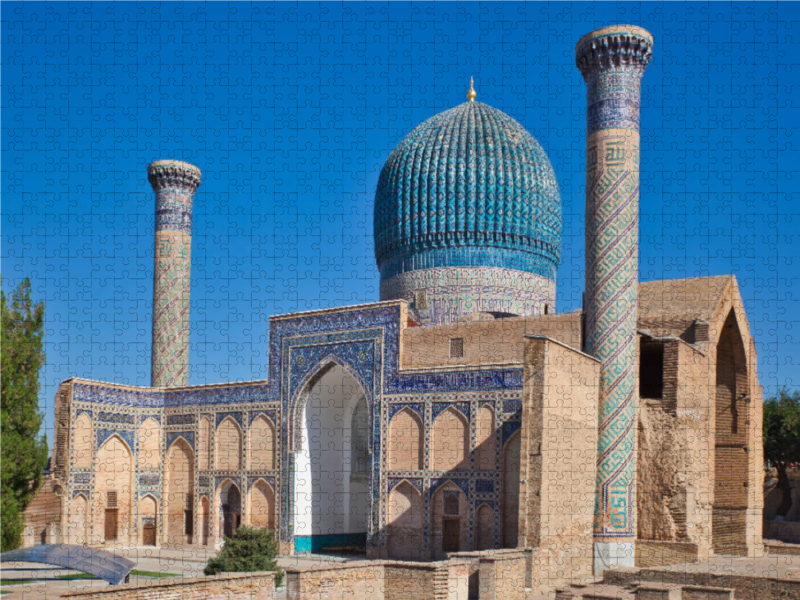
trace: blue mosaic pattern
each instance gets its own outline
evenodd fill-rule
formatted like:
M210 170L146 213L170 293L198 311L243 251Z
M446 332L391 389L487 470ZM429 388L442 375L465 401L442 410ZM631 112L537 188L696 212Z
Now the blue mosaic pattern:
M74 485L78 485L85 484L87 485L91 483L92 477L91 473L85 472L78 472L80 473L75 473L73 477L73 481Z
M521 427L521 421L507 421L502 424L502 446L504 447L506 443Z
M239 477L233 476L216 476L215 479L215 488L219 488L220 485L227 480L230 480L237 487L241 494L242 491L241 478ZM242 495L242 501L245 502L245 497Z
M166 425L189 425L195 423L195 415L191 414L180 414L176 415L166 415Z
M500 111L479 102L468 102L426 120L411 132L391 154L381 172L375 200L374 221L376 256L382 279L415 268L414 255L443 248L472 247L484 251L487 246L504 250L508 261L525 261L528 255L538 255L548 260L547 268L532 271L551 278L560 258L561 232L561 204L556 177L542 147L518 122ZM458 266L461 258L444 254L434 267ZM538 269L536 264L520 270ZM468 261L468 251L462 257ZM445 145L442 139L452 140Z
M392 490L403 482L407 482L415 488L420 494L424 496L424 479L411 477L393 477L387 479L387 493L390 493Z
M432 419L434 420L443 412L449 408L454 408L461 412L466 418L468 422L470 418L470 407L469 403L465 402L454 403L448 402L432 402L431 413Z
M431 480L429 492L431 497L435 494L437 490L447 483L452 482L462 490L467 498L469 499L470 495L469 490L470 479L466 478L461 478L449 477L447 478L440 478Z
M249 492L253 485L260 480L262 480L270 486L274 492L276 488L275 481L275 477L253 476L247 478L247 491Z
M140 415L139 420L140 424L144 423L147 419L153 419L160 424L162 423L162 419L160 414L143 414L145 415Z
M129 414L121 414L106 412L99 412L97 416L98 421L116 424L124 424L131 425L135 424L135 415Z
M198 479L198 483L200 487L207 488L210 484L210 478L207 476L200 476Z
M235 421L239 426L241 428L243 428L243 412L222 412L216 414L216 427L218 427L225 419L229 417Z
M134 436L134 431L105 429L98 429L96 432L96 448L98 449L111 437L116 435L122 439L127 445L131 452L135 453Z
M495 489L495 481L488 479L478 479L475 483L475 488L476 492L481 493L493 493Z
M72 499L76 498L79 495L83 495L86 499L90 498L90 491L87 489L74 489L72 495Z
M576 49L576 62L587 84L586 250L585 323L585 351L601 361L597 470L594 532L595 540L634 541L636 536L635 484L636 480L635 447L636 440L637 346L639 178L639 137L640 81L652 55L652 37L642 29L623 26L617 31L607 28L583 37Z
M508 413L517 413L522 411L522 400L509 400L503 402L502 405L503 412Z
M139 485L146 487L153 487L158 486L161 477L157 474L141 474L139 478Z
M419 403L394 403L389 405L388 409L389 411L388 415L389 421L399 412L406 408L408 408L412 411L422 420L424 419L423 405Z
M82 408L78 408L80 409L77 409L75 414L76 418L82 414L86 414L91 418L93 415L93 411L89 409Z
M166 448L169 449L174 442L179 438L183 438L189 445L194 451L195 447L195 435L193 431L181 431L179 432L168 432L166 435Z

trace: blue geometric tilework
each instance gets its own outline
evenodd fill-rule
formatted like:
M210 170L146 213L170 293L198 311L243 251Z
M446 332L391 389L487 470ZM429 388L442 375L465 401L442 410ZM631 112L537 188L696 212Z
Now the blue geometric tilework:
M194 451L195 447L195 433L192 431L182 431L178 432L168 432L166 435L166 448L169 449L175 441L179 438L183 438Z
M229 417L233 419L240 427L243 427L243 412L223 412L216 414L216 426L218 427L225 419Z
M475 482L475 489L477 493L493 493L495 489L495 481L488 479L477 479Z
M241 477L221 476L216 476L215 479L215 488L219 488L220 485L227 480L230 480L240 491L242 490L241 481Z
M454 408L461 412L469 421L470 417L470 404L466 402L450 403L452 402L433 402L431 410L432 419L435 420L438 415L449 408Z
M449 477L447 478L439 478L431 480L429 492L432 497L438 489L448 482L452 482L462 490L467 498L471 497L469 491L470 478L463 478Z
M175 415L166 415L166 425L189 425L195 423L195 415L191 414L179 414Z
M389 411L388 416L390 421L396 414L406 408L408 408L415 413L422 419L424 416L423 405L419 403L393 403L388 406Z
M98 449L111 437L116 435L121 438L132 452L135 452L134 437L134 432L132 431L107 429L98 429L96 432L96 448Z
M521 428L521 422L517 421L507 421L502 424L502 444L504 445L511 437L515 433Z
M97 416L98 421L99 421L117 424L124 424L133 425L135 422L135 415L129 414L121 414L106 412L99 412Z

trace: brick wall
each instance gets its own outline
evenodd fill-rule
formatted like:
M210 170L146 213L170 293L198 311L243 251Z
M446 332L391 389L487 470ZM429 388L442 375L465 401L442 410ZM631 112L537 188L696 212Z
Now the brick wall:
M262 573L227 574L206 578L181 579L140 586L115 586L89 592L67 593L61 597L78 600L273 600L275 596L274 573Z
M525 596L526 569L527 557L523 552L515 553L499 553L493 556L491 554L481 557L479 564L479 599L484 600L524 600Z
M682 542L677 542L646 540L637 539L635 550L636 554L635 559L637 567L652 567L695 562L698 557L698 548L697 544Z
M372 600L462 600L468 596L469 563L465 560L454 560L431 563L414 563L381 560L377 561L358 561L332 566L286 570L287 600L335 600L368 598Z
M604 571L603 583L615 585L628 585L646 581L664 584L678 584L686 586L704 586L735 589L735 600L765 600L769 599L792 600L800 600L800 579L793 579L765 577L759 577L743 574L721 574L697 572L685 572L660 569L639 569L632 568Z
M573 580L591 576L593 559L593 526L597 436L599 364L596 360L550 339L528 338L525 365L525 387L523 391L521 470L519 547L536 548L532 558L531 587L535 593L542 593Z

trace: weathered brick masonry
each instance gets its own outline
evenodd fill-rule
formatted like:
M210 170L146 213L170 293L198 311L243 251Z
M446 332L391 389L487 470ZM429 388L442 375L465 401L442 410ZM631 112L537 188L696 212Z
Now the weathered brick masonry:
M61 596L75 600L273 600L275 596L274 573L268 572L259 573L227 574L205 578L182 579L137 586L115 586L89 592L68 593Z

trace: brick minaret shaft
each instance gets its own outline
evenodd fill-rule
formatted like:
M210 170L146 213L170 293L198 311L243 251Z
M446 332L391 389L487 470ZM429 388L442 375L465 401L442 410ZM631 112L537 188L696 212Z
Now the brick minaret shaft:
M584 350L602 362L598 431L597 477L595 508L595 572L614 566L633 566L636 534L636 428L638 387L637 348L639 166L641 78L651 58L653 45L652 35L640 27L623 25L603 28L586 35L576 44L576 63L587 85L586 210L585 233L586 250L584 311L585 325Z
M148 168L148 178L156 194L155 250L151 386L156 387L171 387L188 385L189 323L191 279L191 237L193 196L200 183L201 171L193 165L180 161L162 160L151 163Z

